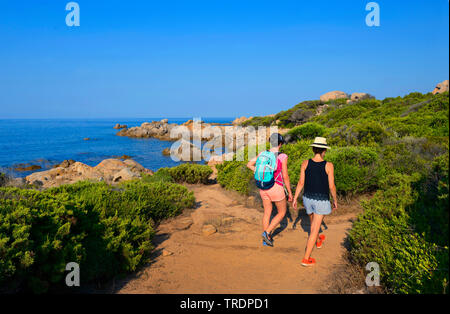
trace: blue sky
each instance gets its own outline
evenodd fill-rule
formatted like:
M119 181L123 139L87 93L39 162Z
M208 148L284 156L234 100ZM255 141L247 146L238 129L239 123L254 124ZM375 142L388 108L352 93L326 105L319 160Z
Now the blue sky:
M280 0L207 0L161 1L79 0L81 27L66 27L66 1L54 0L26 1L0 0L0 118L79 118L172 117L227 117L271 114L289 108L303 100L318 99L321 94L333 90L352 92L368 92L381 99L392 96L404 95L413 91L430 92L438 82L449 78L449 31L448 0L388 0L380 1L381 26L369 28L365 23L367 1L357 0L288 1Z

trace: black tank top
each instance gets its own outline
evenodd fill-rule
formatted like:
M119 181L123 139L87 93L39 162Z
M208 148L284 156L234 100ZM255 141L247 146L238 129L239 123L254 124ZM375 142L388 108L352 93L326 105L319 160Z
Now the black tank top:
M325 170L326 161L319 162L315 162L311 159L309 159L307 167L305 171L305 175L304 196L311 199L318 200L329 200L329 189L328 176Z

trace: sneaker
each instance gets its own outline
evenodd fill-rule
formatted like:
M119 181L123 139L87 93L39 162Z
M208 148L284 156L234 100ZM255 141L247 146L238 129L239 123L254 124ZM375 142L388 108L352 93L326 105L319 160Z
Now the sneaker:
M314 265L316 263L315 259L310 257L308 260L304 259L302 260L301 265L306 267L310 267Z
M272 240L269 236L265 230L262 234L263 239L268 246L273 246L273 244Z
M263 242L263 246L268 246L268 245L264 239Z
M319 238L317 242L316 241L316 246L319 250L321 248L323 243L325 239L325 235L319 235Z

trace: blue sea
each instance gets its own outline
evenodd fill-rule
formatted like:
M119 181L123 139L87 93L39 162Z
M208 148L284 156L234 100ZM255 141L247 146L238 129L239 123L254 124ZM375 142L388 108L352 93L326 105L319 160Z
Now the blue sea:
M116 136L117 130L113 128L117 123L125 124L129 127L139 126L144 122L158 121L162 118L150 118L146 119L87 119L0 119L0 171L16 177L23 177L33 172L18 172L12 169L21 164L32 165L38 165L43 168L38 171L46 170L67 159L72 159L93 166L105 159L126 155L130 156L145 167L154 171L162 167L176 166L179 162L173 161L170 157L162 155L163 149L171 146L173 142L163 141L156 139L138 139ZM235 118L203 118L203 122L214 123L229 123ZM169 123L183 123L192 118L169 119ZM91 140L83 140L87 137Z

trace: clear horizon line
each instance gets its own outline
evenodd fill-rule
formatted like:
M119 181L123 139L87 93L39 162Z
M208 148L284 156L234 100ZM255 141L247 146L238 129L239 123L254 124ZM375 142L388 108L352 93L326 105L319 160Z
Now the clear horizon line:
M207 119L220 118L220 119L241 117L243 116L200 116L196 116L178 117L167 117L163 116L157 117L158 116L150 117L35 117L37 118L31 117L0 117L0 120L99 120L99 119L103 120L122 119L122 120L129 119L183 119L203 118Z

